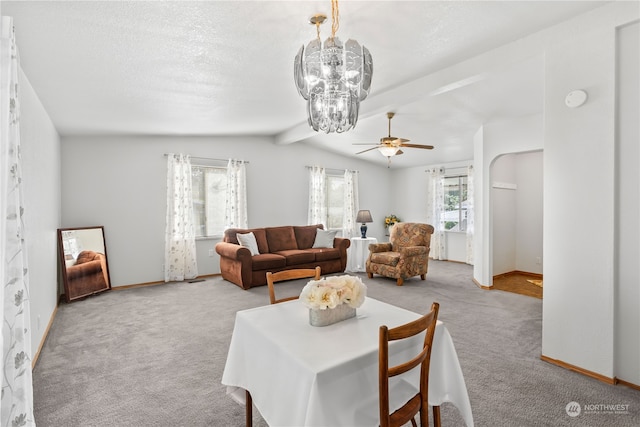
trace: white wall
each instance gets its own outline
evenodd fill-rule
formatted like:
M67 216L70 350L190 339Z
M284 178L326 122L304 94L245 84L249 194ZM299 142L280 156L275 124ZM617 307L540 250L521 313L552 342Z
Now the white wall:
M517 231L516 224L516 205L517 184L515 166L515 154L507 154L496 158L490 171L491 181L490 195L491 199L491 231L493 246L493 276L513 271L515 270L517 249L516 240ZM501 188L514 186L515 188Z
M29 292L31 323L31 337L32 355L36 352L57 305L58 297L58 285L57 230L60 223L60 143L58 135L51 121L25 75L20 71L19 82L20 86L22 171L24 187L25 223L25 237L27 248L29 275Z
M361 208L371 210L374 222L369 225L368 235L381 239L384 235L382 221L388 206L388 196L391 192L388 169L313 148L303 144L275 145L270 137L181 137L128 136L91 137L74 136L62 138L62 223L64 227L104 225L111 281L114 287L163 280L166 180L166 158L163 153L182 152L193 156L225 159L231 157L248 161L247 170L248 213L249 227L306 224L308 203L308 165L319 165L329 168L358 170L360 187L359 198ZM213 257L207 256L219 239L209 239L197 241L199 275L220 273L219 258L215 251Z
M536 152L516 154L516 180L518 187L516 194L516 211L517 215L516 222L517 233L516 238L516 270L539 274L543 273L543 177L543 152Z
M616 230L617 242L616 246L615 309L615 375L621 379L634 384L640 384L640 305L640 208L640 143L640 125L638 119L640 115L639 99L640 89L640 54L640 24L636 23L620 29L618 48L618 112L617 131L618 137L615 174L616 188Z
M542 352L544 356L577 366L609 378L614 377L614 325L615 213L614 192L615 186L616 106L616 26L638 18L638 4L616 2L617 7L600 9L568 24L565 38L550 46L546 55L545 87L544 208L544 284ZM564 105L564 97L574 89L584 89L590 97L582 107L571 109ZM625 337L638 344L638 335ZM573 218L569 225L557 218ZM638 117L637 107L634 118Z
M493 276L513 271L519 271L542 274L542 255L543 179L542 151L503 155L496 159L491 170L491 198L493 253Z

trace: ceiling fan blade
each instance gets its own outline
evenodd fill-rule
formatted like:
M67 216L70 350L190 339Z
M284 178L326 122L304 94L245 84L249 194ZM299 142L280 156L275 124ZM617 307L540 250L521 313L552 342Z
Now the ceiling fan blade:
M399 155L403 154L404 153L403 151L399 149L395 154L396 156Z
M378 146L381 144L375 143L352 143L352 145L359 145L368 146L366 145L371 146Z
M360 154L379 148L377 145L375 147L369 148L365 150L361 151L355 154Z
M435 147L431 145L409 144L404 144L404 143L400 145L403 147L414 148L428 149L432 149Z

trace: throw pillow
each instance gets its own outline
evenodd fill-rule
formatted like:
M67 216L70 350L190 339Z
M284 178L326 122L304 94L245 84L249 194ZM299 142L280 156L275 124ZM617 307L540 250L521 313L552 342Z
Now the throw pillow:
M238 233L236 236L241 247L247 247L250 251L252 256L259 255L259 252L255 236L253 232L248 232L250 233L242 234Z
M315 240L312 248L334 248L334 239L338 231L328 231L317 228Z

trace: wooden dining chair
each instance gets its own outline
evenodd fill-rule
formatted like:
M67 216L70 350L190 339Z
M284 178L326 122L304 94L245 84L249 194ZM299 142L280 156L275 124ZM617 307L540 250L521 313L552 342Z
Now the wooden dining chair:
M274 285L274 283L289 280L305 278L313 278L316 280L320 280L321 271L321 267L318 266L313 269L294 269L286 270L274 273L270 272L266 273L267 284L269 289L270 303L273 304L291 300L298 299L298 296L294 296L278 299L276 299Z
M314 280L319 280L321 275L321 267L319 265L313 269L296 269L286 270L274 273L270 272L266 272L266 276L270 299L270 304L275 304L300 298L298 296L294 296L276 299L275 293L274 284L278 282L289 280L305 278L314 278ZM252 427L252 421L253 415L252 411L253 407L253 401L250 393L247 389L245 392L245 423L246 427Z
M439 304L434 302L429 313L414 321L391 329L384 325L380 327L379 334L379 401L380 427L400 427L411 421L412 427L417 427L415 417L419 412L421 427L429 426L428 415L428 380L431 351L439 309ZM389 379L409 371L420 365L420 379L418 392L406 383L413 390L409 393L413 396L398 409L390 414L390 396ZM389 366L389 342L412 337L426 330L423 346L419 354L408 361L394 366ZM434 426L440 427L440 406L433 406Z

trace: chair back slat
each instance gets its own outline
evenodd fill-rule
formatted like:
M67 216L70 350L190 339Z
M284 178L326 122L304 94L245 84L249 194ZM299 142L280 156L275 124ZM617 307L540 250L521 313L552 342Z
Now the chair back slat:
M276 297L274 284L278 282L289 280L307 278L314 278L315 280L319 280L321 275L321 267L319 265L313 269L295 269L285 270L273 273L267 271L266 276L270 299L270 304L274 304L297 299L300 297L298 296L293 296L277 299Z

